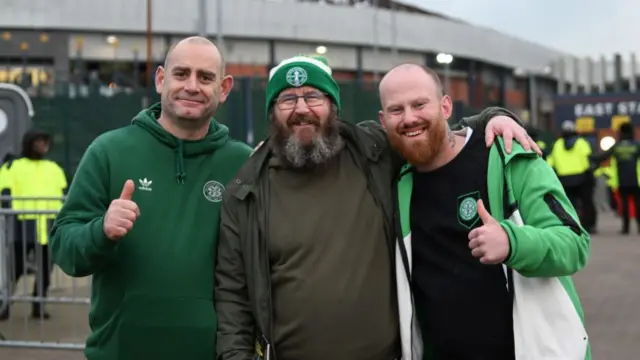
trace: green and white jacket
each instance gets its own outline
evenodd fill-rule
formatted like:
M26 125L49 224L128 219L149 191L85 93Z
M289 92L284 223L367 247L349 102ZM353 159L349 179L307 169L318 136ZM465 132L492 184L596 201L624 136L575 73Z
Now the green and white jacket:
M580 302L570 276L583 268L588 260L590 245L589 235L579 223L577 215L554 172L545 161L533 152L528 152L514 142L512 151L509 155L505 151L501 136L491 148L488 163L487 188L492 216L499 221L509 236L511 249L510 257L504 263L506 275L511 285L513 271L525 278L557 278L566 292L560 295L569 297L576 311L566 316L577 316L584 325L584 316ZM410 279L412 266L411 251L410 204L413 182L411 166L405 165L396 184L397 195L396 204L397 208L396 227L398 234L396 248L396 276L403 356L403 360L431 359L428 339L422 339L418 322L415 315ZM586 333L583 339L583 334L562 334L582 342L586 349L585 360L590 360L591 356ZM519 226L509 218L518 208L525 225ZM567 338L554 340L562 343ZM543 348L538 353L546 353Z

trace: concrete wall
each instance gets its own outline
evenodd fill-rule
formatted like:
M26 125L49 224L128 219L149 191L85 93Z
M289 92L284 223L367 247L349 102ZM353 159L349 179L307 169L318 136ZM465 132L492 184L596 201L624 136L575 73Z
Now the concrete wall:
M25 58L35 58L39 60L43 63L50 64L55 78L64 81L68 79L69 69L69 53L67 49L68 36L66 32L45 33L31 30L17 30L19 31L3 32L0 33L0 62L8 58L18 59ZM0 13L4 13L4 8Z
M447 52L457 56L475 59L508 67L536 70L548 65L563 54L557 51L521 40L492 30L418 14L398 13L394 22L390 11L365 8L354 8L303 3L279 2L263 0L223 0L222 31L234 38L278 39L325 45L331 48L334 44L371 46L376 42L383 47L389 47L394 44L403 51L416 53L433 52ZM8 28L44 28L53 30L90 31L121 33L145 33L146 0L55 0L4 0L0 14L0 24ZM195 34L198 14L197 0L153 0L153 28L157 34ZM215 3L211 2L207 11L209 28L212 36L217 27ZM346 56L336 55L336 62L348 64L353 61ZM252 61L259 51L251 51L247 61ZM396 32L392 31L391 23L397 23Z
M80 54L85 60L110 60L115 59L127 61L132 61L137 50L139 60L146 60L146 38L142 35L119 35L115 33L118 39L118 45L114 46L107 43L108 32L103 34L74 32L69 34L68 49L68 56L73 59ZM270 61L270 53L269 42L264 40L225 39L225 56L228 63L239 64L268 65ZM399 51L394 55L389 49L379 49L376 57L372 48L363 49L363 59L362 66L365 71L386 71L397 63L410 62L424 63L424 54L416 52ZM333 68L352 71L358 69L357 58L357 47L346 45L328 45L326 56ZM317 44L308 44L295 42L275 41L275 61L278 62L289 57L303 53L308 54L315 53ZM153 60L162 60L170 44L183 38L179 36L171 36L168 43L164 36L154 36L152 40ZM78 44L82 44L80 53L78 51Z
M591 58L565 57L557 59L553 64L554 72L558 78L563 78L566 83L589 87L598 87L602 84L612 84L615 80L615 64L613 55L609 55L605 57ZM629 54L622 54L621 75L623 81L628 82L630 78L637 78L640 74L640 64ZM575 93L577 87L569 87L567 93ZM634 60L636 63L634 68L633 64Z
M69 35L67 50L69 58L75 58L79 55L86 60L111 60L115 59L127 61L132 61L136 50L138 53L138 59L146 59L146 37L139 35L129 35L117 34L118 43L114 46L107 43L107 34L72 32ZM153 59L163 59L166 51L165 38L162 36L154 36L152 39Z
M526 104L523 93L515 90L513 76L497 67L518 68L538 72L551 64L563 54L538 45L528 43L494 31L423 15L396 13L397 36L393 37L391 12L384 10L357 9L265 0L224 0L223 26L225 55L229 72L237 76L264 76L272 63L300 53L314 53L319 45L327 46L326 55L338 78L345 80L354 78L354 72L361 64L365 78L370 78L373 71L384 72L394 65L403 62L425 63L427 57L431 63L436 52L448 52L459 58L478 60L477 69L468 74L465 65L453 63L451 91L454 98L471 103L502 100L521 108ZM56 78L63 81L69 77L69 61L79 56L88 61L107 61L115 59L122 61L146 61L145 0L82 0L31 0L27 1L3 0L4 11L0 12L0 24L13 35L9 48L0 41L0 58L14 54L23 38L33 45L28 56L49 56L55 65ZM154 0L152 55L154 62L162 61L169 46L183 37L196 34L197 0L174 2L167 0ZM216 23L215 2L211 2L208 14L210 37L215 38ZM49 38L48 43L37 44L44 28ZM117 46L108 43L107 38L113 34L118 38ZM389 47L394 44L399 51L392 53ZM374 44L378 45L377 54L373 49ZM497 92L503 84L504 93Z

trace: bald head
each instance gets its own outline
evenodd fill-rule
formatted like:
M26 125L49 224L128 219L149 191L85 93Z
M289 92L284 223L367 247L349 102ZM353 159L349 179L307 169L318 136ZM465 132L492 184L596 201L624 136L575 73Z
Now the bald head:
M444 94L444 89L437 73L432 69L423 65L411 63L403 63L394 67L385 74L381 80L379 86L379 94L381 101L388 91L400 83L410 79L414 81L420 81L426 87L434 90L436 98L441 98Z
M203 37L188 37L178 42L169 49L163 66L158 67L155 78L156 90L161 96L162 113L160 121L166 129L182 129L187 133L171 132L183 140L197 135L199 139L206 133L211 119L215 114L219 104L224 102L233 86L233 77L224 74L224 63L221 52L211 41Z
M215 44L207 38L199 36L194 36L185 38L174 44L170 47L166 55L164 65L165 69L169 67L173 58L174 53L183 51L187 48L193 47L195 45L203 48L206 52L208 47L211 52L211 54L220 65L220 71L221 75L224 75L224 70L225 66L223 57L221 53Z
M379 86L380 98L382 108L379 114L380 121L386 129L389 140L393 147L411 164L428 168L442 152L443 147L447 145L446 137L448 126L447 121L452 111L452 102L450 97L443 94L443 90L438 76L432 69L418 64L401 64L390 70L382 79Z

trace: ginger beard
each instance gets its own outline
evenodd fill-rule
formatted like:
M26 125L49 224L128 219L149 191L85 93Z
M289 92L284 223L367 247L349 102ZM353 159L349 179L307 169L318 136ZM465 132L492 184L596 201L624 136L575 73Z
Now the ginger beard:
M420 128L424 127L424 132L416 136L411 137L405 134L414 130L420 130L417 125L412 123L410 127L405 125L404 122L399 124L397 128L387 132L389 140L393 148L408 162L413 165L422 165L431 163L436 157L443 146L443 142L447 134L448 125L441 110L438 119L432 120L427 120Z
M270 114L271 132L273 136L273 150L279 158L293 168L312 168L327 162L337 154L343 148L343 140L339 133L339 121L336 108L332 107L327 119L323 121L311 113L305 116L293 114L284 124L276 118L274 112Z

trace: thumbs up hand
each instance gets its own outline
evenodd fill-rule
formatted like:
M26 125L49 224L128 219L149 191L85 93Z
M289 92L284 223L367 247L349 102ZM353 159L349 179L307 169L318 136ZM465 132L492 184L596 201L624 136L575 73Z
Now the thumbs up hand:
M482 226L474 229L469 233L469 247L473 256L480 259L480 262L484 264L498 264L504 262L510 254L510 246L509 237L498 221L494 219L484 206L482 200L478 200L477 207L478 214L483 224Z
M134 223L140 214L137 204L131 200L135 190L135 186L133 180L127 180L124 185L121 194L119 198L112 201L104 217L103 230L107 238L113 241L118 241L128 233L132 228Z

